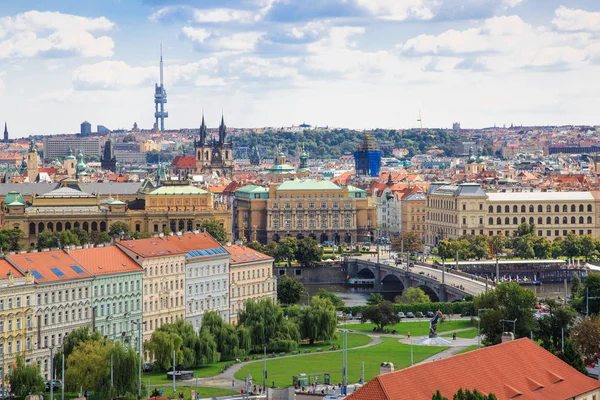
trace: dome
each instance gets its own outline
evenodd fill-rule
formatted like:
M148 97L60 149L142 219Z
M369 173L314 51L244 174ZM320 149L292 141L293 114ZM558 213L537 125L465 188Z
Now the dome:
M81 151L79 151L77 158L77 162L76 169L78 174L80 174L84 173L87 167L83 160L83 155Z
M68 160L76 160L76 158L73 154L72 148L69 148L69 154L65 157L65 161Z
M308 159L308 156L306 152L303 152L300 157L300 159Z

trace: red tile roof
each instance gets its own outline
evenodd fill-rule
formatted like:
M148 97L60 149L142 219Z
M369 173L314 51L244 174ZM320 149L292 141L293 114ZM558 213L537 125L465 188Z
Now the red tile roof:
M171 164L171 167L184 169L187 168L187 169L192 168L196 168L196 160L194 156L185 156L177 155L173 160Z
M9 272L12 272L16 279L18 277L23 277L24 275L20 272L13 266L5 260L0 260L0 279L6 279Z
M121 250L115 246L106 246L108 247L81 249L79 250L71 250L69 254L94 275L99 275L129 272L138 272L143 271L142 267L136 263Z
M65 251L59 250L54 251L8 255L6 259L22 271L31 270L36 283L43 283L81 278L89 278L93 275L68 254Z
M451 398L461 388L472 390L476 389L485 394L493 393L499 400L504 400L516 398L520 400L563 400L600 389L600 381L587 377L528 339L524 338L435 361L418 365L394 372L377 376L346 398L350 400L430 400L437 389L444 397Z
M243 263L261 261L273 261L272 257L257 251L249 247L241 245L233 244L224 248L231 254L230 261L230 265L234 265Z
M181 252L185 254L191 251L198 250L202 250L219 248L223 248L211 235L205 232L197 233L184 233L180 236L176 235L170 236L165 236L161 239L176 248Z
M162 257L180 255L184 255L186 251L182 251L171 243L160 238L150 238L146 239L130 240L116 242L118 243L116 244L121 248L129 251L144 258Z

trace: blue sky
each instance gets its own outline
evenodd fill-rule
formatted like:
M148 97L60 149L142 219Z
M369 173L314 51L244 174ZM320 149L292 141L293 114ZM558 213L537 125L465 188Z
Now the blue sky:
M82 120L112 128L151 127L153 122L153 86L158 77L159 46L162 41L165 61L165 83L169 98L167 128L198 127L204 109L209 126L217 126L222 109L229 127L287 126L301 123L358 128L406 128L416 126L420 109L425 127L448 127L457 120L466 128L508 124L598 124L597 109L600 80L600 3L596 0L140 0L55 0L51 1L3 0L0 6L0 120L7 120L11 136L76 132Z

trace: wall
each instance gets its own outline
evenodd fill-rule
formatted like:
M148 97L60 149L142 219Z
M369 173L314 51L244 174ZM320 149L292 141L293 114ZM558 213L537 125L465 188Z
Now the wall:
M275 272L275 276L281 276L282 272L280 271L285 271L285 274L291 277L296 277L304 284L329 284L346 283L346 272L341 267L327 266L321 266L319 267L274 267Z

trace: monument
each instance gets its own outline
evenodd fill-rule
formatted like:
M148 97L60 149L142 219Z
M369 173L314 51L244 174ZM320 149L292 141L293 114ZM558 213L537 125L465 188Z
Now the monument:
M431 345L444 346L449 345L452 343L445 339L441 338L437 336L437 325L439 320L443 315L441 311L437 310L434 315L430 322L430 328L428 337L423 338L416 341L417 344L426 345Z

